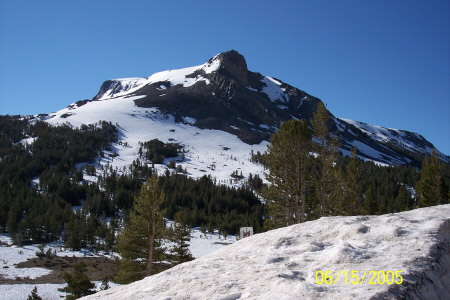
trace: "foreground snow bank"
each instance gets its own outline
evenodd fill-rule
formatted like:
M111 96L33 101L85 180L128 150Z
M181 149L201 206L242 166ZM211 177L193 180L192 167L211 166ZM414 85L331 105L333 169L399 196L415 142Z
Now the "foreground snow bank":
M182 264L164 272L125 286L119 286L90 296L85 299L279 299L337 299L367 299L373 297L390 298L400 294L418 298L430 296L437 297L450 294L448 285L449 261L448 243L450 235L450 205L443 205L399 213L377 216L330 217L254 235L194 261ZM332 271L336 275L338 271L358 271L360 276L366 271L401 271L404 281L402 285L368 284L368 278L361 284L352 284L341 279L333 285L319 284L315 282L316 271L328 271Z

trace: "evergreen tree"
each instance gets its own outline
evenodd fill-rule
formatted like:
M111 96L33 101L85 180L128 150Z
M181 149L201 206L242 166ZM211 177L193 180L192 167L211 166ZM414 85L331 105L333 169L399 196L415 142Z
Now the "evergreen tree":
M82 246L81 235L81 225L79 219L78 219L76 214L71 217L71 218L69 222L65 227L66 231L66 235L65 246L71 249L76 250L80 250Z
M328 133L329 133L327 124L328 124L330 118L330 114L322 102L319 102L316 107L316 110L312 119L311 122L312 128L313 126L314 135L319 141L319 145L323 147L325 147L327 142L328 137Z
M187 225L181 222L180 222L177 217L173 227L172 240L175 244L172 249L172 253L174 254L177 265L178 264L192 260L193 260L193 256L191 254L189 250L189 245L191 228Z
M335 167L338 155L337 139L334 137L330 137L327 124L328 125L330 118L330 114L321 101L317 105L316 111L311 122L313 127L314 135L319 143L319 147L317 147L318 159L318 164L316 172L316 185L315 187L316 197L319 203L320 216L328 216L336 213L336 203L339 199L339 190L342 186L341 177L338 169Z
M116 248L122 259L120 260L116 280L121 283L128 283L153 274L154 270L153 266L155 262L160 261L164 258L165 253L165 249L162 245L163 239L167 238L167 230L166 230L161 206L164 200L164 195L160 190L157 177L149 177L145 184L141 188L139 195L136 198L131 210L128 223L125 226L123 231L119 237Z
M439 159L437 152L433 151L432 155L427 157L424 159L422 168L420 172L420 178L416 185L416 189L418 193L419 197L419 207L424 207L446 203L446 196L444 191L443 193L442 170L443 166Z
M105 241L105 250L108 252L112 251L114 247L116 239L115 235L116 227L116 221L113 217L110 222L109 227L107 224L106 227L104 239Z
M106 290L110 288L109 282L109 278L107 277L105 277L102 281L100 288L100 290Z
M331 200L328 204L328 208L330 213L330 215L334 216L339 215L348 215L349 206L348 203L348 198L347 198L349 190L345 171L345 167L338 167L336 166L333 170L335 173L336 182L335 186L331 195Z
M27 300L42 300L42 298L38 295L37 291L37 287L35 286L32 291L30 295L27 298Z
M356 148L352 148L351 157L350 161L347 166L346 171L345 192L345 196L346 202L342 212L343 215L355 215L360 213L362 208L360 188L360 173L358 167L358 163L356 155Z
M265 225L268 229L282 226L286 226L306 221L307 215L307 200L308 186L311 182L309 169L311 165L312 133L305 121L290 120L282 124L279 131L272 136L267 152L265 156L265 161L268 166L270 172L267 176L268 181L272 184L264 191L264 196L266 200L266 208L268 217Z
M360 211L361 213L371 215L377 214L378 210L378 204L374 186L372 183L367 190L364 196L363 208Z
M403 211L408 210L410 205L411 200L411 196L403 184L399 190L399 192L397 196L394 201L392 208L392 212L399 212Z
M19 201L14 201L9 211L8 215L7 224L7 228L10 235L14 238L16 234L19 230L19 222L18 220L20 215L19 206Z
M58 290L67 293L66 300L72 300L95 293L92 289L96 286L89 279L85 273L87 270L85 263L78 263L74 265L74 269L73 273L65 272L63 276L65 281L67 282L67 286Z

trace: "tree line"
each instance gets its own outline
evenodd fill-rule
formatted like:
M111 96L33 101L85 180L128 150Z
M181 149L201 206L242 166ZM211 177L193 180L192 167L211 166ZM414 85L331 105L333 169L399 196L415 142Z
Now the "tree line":
M73 249L90 248L96 251L113 251L116 241L116 235L123 223L123 215L127 216L143 183L148 178L156 174L151 165L169 157L176 157L181 148L178 144L162 142L156 139L140 144L141 155L125 170L117 170L108 165L101 165L94 163L99 157L110 158L107 153L113 153L118 133L115 125L105 122L75 128L69 125L51 126L47 123L18 116L0 116L0 123L0 216L0 231L9 233L16 244L41 243L62 239L68 247ZM262 225L263 206L249 187L235 188L215 184L212 179L206 176L199 179L193 179L179 173L168 171L160 176L159 184L166 196L162 206L165 212L163 217L173 220L177 218L189 226L198 226L211 231L218 229L225 235L237 232L241 223L261 229ZM97 182L90 182L83 179L85 175L97 176ZM32 142L26 143L22 141L30 137L34 138Z
M266 154L253 154L252 160L264 164L269 171L267 177L270 184L263 189L262 194L266 201L265 229L269 229L303 222L325 216L393 213L419 207L449 203L450 166L440 161L436 151L425 158L420 171L412 166L382 167L370 162L365 162L357 158L357 150L353 149L350 157L343 157L339 150L339 144L333 133L328 130L331 116L322 103L319 103L314 117L310 120L291 120L282 124L279 131L272 136Z

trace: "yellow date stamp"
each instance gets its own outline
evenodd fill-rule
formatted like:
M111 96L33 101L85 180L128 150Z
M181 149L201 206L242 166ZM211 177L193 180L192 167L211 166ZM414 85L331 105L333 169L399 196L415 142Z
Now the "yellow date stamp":
M318 270L315 274L315 283L319 285L325 284L328 285L335 285L338 283L351 284L355 285L360 284L370 284L374 285L379 284L386 284L390 285L395 284L403 284L403 278L401 274L404 271L388 271L378 270L362 271L350 270L330 271L322 271Z

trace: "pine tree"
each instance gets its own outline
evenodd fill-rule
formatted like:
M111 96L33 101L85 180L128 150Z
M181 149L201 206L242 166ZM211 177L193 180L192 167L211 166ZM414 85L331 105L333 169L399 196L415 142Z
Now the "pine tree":
M106 290L110 288L109 282L109 278L107 277L105 277L102 281L101 283L100 290Z
M337 140L335 137L330 136L328 129L328 125L330 118L330 114L321 101L317 105L316 111L311 122L315 137L318 141L319 146L317 150L318 154L318 165L316 175L316 185L315 189L316 197L319 203L320 216L327 216L335 214L337 210L336 203L339 199L339 191L342 187L339 170L335 167L339 150Z
M399 192L393 203L392 212L399 212L403 211L408 210L410 202L411 202L411 197L404 185L402 185L399 190Z
M165 227L161 205L164 199L164 195L160 190L157 177L149 177L146 183L142 185L139 195L136 198L130 213L128 222L118 240L117 245L117 250L122 258L119 263L118 272L115 280L121 283L128 283L153 274L154 270L153 266L155 262L163 260L165 253L165 249L162 245L163 239L167 238L167 231Z
M189 261L194 259L189 250L189 245L191 228L187 225L182 223L176 218L176 222L174 223L172 235L172 240L175 244L172 250L177 264Z
M378 204L374 186L372 183L367 190L365 194L362 210L361 208L360 213L371 215L377 214L378 210Z
M345 196L346 202L342 212L343 215L355 215L361 213L361 204L360 181L360 176L358 168L358 163L356 155L356 148L353 148L351 154L351 159L347 166L346 171L345 192Z
M424 159L422 168L420 172L420 180L416 184L416 189L418 193L419 197L419 207L424 207L441 204L445 204L445 193L443 193L442 184L442 168L443 168L436 151L433 151L432 155L427 157Z
M113 218L111 218L109 225L106 225L105 232L104 241L105 239L105 249L108 253L109 252L113 250L116 238L115 236L116 226L116 220Z
M20 210L18 201L14 201L16 202L13 202L11 207L9 210L7 220L7 227L9 234L13 237L13 241L15 236L19 231L19 221Z
M310 185L309 171L312 159L310 153L312 146L311 140L312 134L305 121L290 120L282 124L279 131L271 137L271 144L269 144L265 159L270 172L266 177L271 184L264 192L268 217L265 222L266 229L290 225L306 221L307 215L307 201L308 185Z
M68 224L66 224L66 237L65 246L71 249L76 250L80 250L82 245L81 230L81 226L79 218L78 220L78 215L76 212L76 214L72 216Z
M314 132L314 136L319 140L319 144L323 147L325 147L327 142L328 134L329 133L327 124L328 124L330 118L330 114L321 101L317 105L316 110L314 114L312 121L311 119L311 124L313 128Z
M331 216L340 215L348 215L348 197L347 199L349 188L348 190L348 185L345 170L345 168L334 167L336 181L336 185L333 189L333 193L331 196L331 202L327 205Z
M37 291L37 287L35 286L32 291L30 295L27 298L27 300L42 300L42 298L38 295Z
M72 300L77 299L81 297L95 293L92 289L96 286L89 279L85 273L87 270L85 263L78 263L74 265L74 272L72 273L65 272L63 276L65 281L67 282L67 286L58 290L67 293L66 300Z

